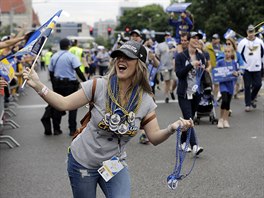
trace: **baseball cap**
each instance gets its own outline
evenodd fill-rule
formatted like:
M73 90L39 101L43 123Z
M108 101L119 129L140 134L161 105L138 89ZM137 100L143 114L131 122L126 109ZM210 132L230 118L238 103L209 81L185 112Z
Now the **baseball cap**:
M254 32L255 30L254 26L253 25L249 25L247 29L248 32Z
M147 52L144 46L142 45L138 42L131 40L126 42L120 47L120 48L113 51L110 56L113 58L116 58L120 52L124 54L128 57L132 59L139 59L145 63L146 61L147 56Z
M197 32L190 32L190 38L192 38L196 36L198 36L199 39L202 39L203 37L203 35Z
M139 36L141 37L141 32L137 29L135 29L131 31L130 34L131 36L134 32L135 33Z
M218 34L213 34L212 38L215 39L219 39L220 38Z

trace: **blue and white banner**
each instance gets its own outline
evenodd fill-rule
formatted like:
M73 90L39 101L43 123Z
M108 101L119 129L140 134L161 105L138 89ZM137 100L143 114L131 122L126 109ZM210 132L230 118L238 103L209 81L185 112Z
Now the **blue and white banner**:
M222 67L217 67L212 70L212 74L213 82L215 83L220 82L224 82L228 81L235 80L237 77L233 75L234 70L233 66L220 66Z
M224 38L227 39L228 38L232 38L236 36L236 32L229 28L225 34L224 33Z

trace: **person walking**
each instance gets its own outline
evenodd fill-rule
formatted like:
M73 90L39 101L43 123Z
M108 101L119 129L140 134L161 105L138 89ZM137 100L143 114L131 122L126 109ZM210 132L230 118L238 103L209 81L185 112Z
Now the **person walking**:
M205 67L205 60L203 54L199 53L196 48L199 48L199 39L202 39L202 35L196 32L191 32L188 38L189 42L188 49L177 55L175 60L176 68L176 74L178 78L178 84L177 88L178 102L183 115L183 119L193 119L199 103L201 96L199 92L199 88L202 84L200 80L202 76L198 76L198 71ZM191 130L190 141L191 148L194 155L199 155L203 151L203 147L198 146L198 142L197 136L193 130ZM186 133L182 133L181 140L182 148L184 148L186 143L187 137Z
M71 143L68 154L68 173L74 198L95 198L98 183L106 197L118 197L129 198L131 195L131 185L129 171L125 162L126 158L125 146L138 132L140 125L146 132L152 144L157 145L163 142L171 136L179 126L184 130L193 126L193 122L190 120L179 119L171 124L165 129L160 129L156 116L155 109L157 107L151 95L151 88L149 84L147 76L148 70L146 64L146 50L140 43L133 41L128 41L119 48L111 53L111 69L109 75L96 79L96 86L94 94L94 107L91 112L91 118L86 127ZM48 89L40 80L36 72L28 68L24 71L23 76L27 81L28 85L32 87L47 102L54 107L62 111L75 109L85 105L92 99L92 90L93 80L89 80L81 84L81 89L69 96L62 96ZM114 167L116 167L114 175L106 174Z
M60 50L52 56L50 64L48 68L49 69L53 90L58 93L64 96L67 96L78 90L79 86L79 82L76 77L76 73L80 79L84 82L86 80L83 74L80 69L81 64L77 57L68 51L70 44L70 39L65 38L60 41ZM57 110L58 109L53 109L52 118L53 121L54 135L58 135L62 133L60 127L62 112ZM76 130L77 126L76 118L77 114L77 109L71 109L69 112L68 122L69 124L69 131L70 131L69 135L72 136Z
M264 65L264 45L263 41L255 36L255 29L253 25L249 25L247 31L247 37L241 40L238 45L238 52L240 52L245 64L245 68L243 76L244 84L245 106L245 111L248 112L252 110L252 108L250 107L256 108L256 105L255 100L260 89L262 85L261 78L261 68L263 63Z
M223 57L223 53L224 49L220 42L220 36L216 33L217 34L213 34L212 37L211 43L208 43L206 46L206 51L209 53L212 70L216 65L217 61L219 57ZM214 83L213 86L213 91L214 97L215 103L214 101L214 106L218 106L218 99L219 87L219 83Z
M165 103L169 103L169 93L171 96L172 100L175 100L174 91L176 87L176 77L174 69L175 68L174 59L174 54L176 51L176 45L174 45L173 40L169 32L165 32L165 41L157 45L155 49L155 53L159 59L160 61L160 71L163 77L165 84L164 91L165 99Z
M229 80L222 82L219 83L220 91L222 98L222 102L220 108L220 114L218 122L217 128L221 129L224 128L229 128L230 126L229 122L230 106L232 97L234 93L234 88L236 81L236 79L232 80ZM235 56L236 52L231 46L226 46L224 50L225 55L224 60L221 60L217 62L217 64L216 68L223 67L227 67L227 66L232 68L232 73L236 78L239 75L238 68L236 61L232 59Z

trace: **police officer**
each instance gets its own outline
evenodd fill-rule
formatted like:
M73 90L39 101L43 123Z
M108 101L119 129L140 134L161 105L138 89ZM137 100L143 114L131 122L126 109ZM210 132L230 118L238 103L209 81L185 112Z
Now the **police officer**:
M60 48L61 50L54 54L51 59L51 62L48 68L50 73L50 76L53 88L54 91L64 96L70 95L72 93L78 90L79 86L79 82L76 77L76 73L83 82L86 81L85 77L80 69L81 63L76 56L69 52L70 40L65 38L60 41ZM53 115L52 113L53 123L54 135L58 135L62 133L60 126L62 114L60 111L53 109ZM77 123L76 124L77 109L75 110L69 111L69 116L68 120L70 133L69 135L72 136L76 129Z

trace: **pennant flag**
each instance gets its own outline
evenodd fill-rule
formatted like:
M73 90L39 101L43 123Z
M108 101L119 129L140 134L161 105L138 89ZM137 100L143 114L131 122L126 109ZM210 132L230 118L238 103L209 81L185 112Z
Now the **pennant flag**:
M236 36L236 32L231 29L228 29L226 33L224 34L224 38L227 39L228 38L232 38Z
M13 55L17 56L21 56L25 54L37 55L39 52L42 46L45 41L49 36L54 28L60 15L62 11L63 10L60 10L43 25L31 34L24 47L16 53Z
M14 78L15 74L15 70L13 66L13 65L15 66L16 65L16 61L15 58L11 57L7 57L3 59L0 62L0 76L4 78L8 83Z

